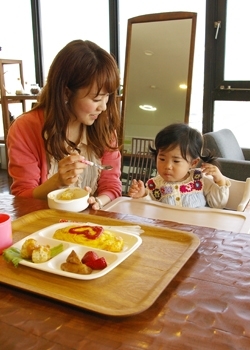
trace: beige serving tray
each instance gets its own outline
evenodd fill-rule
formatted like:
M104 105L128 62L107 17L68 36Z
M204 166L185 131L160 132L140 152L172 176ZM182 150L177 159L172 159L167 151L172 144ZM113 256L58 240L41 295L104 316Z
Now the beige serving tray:
M199 238L192 233L157 227L140 225L145 232L141 235L142 243L135 252L114 269L104 276L93 280L83 280L73 279L20 265L16 269L12 264L6 262L0 255L0 282L35 293L86 309L103 314L115 316L126 316L139 313L150 307L198 247L200 243ZM82 222L91 222L101 225L126 226L130 224L124 221L103 217L79 213L71 213L48 209L34 212L13 221L12 226L14 243L33 233L52 224L58 223L60 219L64 219Z

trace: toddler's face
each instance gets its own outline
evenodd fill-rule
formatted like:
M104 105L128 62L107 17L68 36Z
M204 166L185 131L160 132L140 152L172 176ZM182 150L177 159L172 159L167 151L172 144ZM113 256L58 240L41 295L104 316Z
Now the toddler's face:
M171 150L160 150L157 156L157 170L159 174L165 181L170 182L179 182L184 180L187 178L189 169L194 165L192 161L188 156L188 161L183 158L181 154L180 147L178 146Z

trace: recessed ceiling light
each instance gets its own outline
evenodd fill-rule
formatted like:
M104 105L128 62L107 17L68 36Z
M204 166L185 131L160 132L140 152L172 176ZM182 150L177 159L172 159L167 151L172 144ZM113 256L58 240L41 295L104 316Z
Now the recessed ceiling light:
M182 89L187 89L187 85L185 84L181 84L178 86Z
M152 56L154 53L153 52L149 50L146 50L144 51L145 55L150 56Z
M157 109L157 108L150 105L140 105L139 108L146 111L156 111Z

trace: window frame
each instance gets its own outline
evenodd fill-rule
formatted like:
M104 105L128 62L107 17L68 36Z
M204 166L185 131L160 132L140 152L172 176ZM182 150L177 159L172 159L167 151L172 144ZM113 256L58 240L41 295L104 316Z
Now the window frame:
M215 83L216 89L221 89L221 85L225 87L231 86L232 89L242 89L244 92L244 89L250 89L250 81L232 81L224 80L225 59L226 39L226 33L227 21L226 17L227 13L227 0L220 0L218 3L218 19L222 24L218 31L218 38L215 40L217 41L215 46L216 52L216 61L217 63L215 72L216 76L215 79ZM232 90L235 91L237 90Z
M42 87L44 86L43 61L43 49L42 44L41 15L40 4L41 0L31 0L31 5L32 27L33 33L34 51L36 82ZM118 10L119 12L118 0L109 0L109 12L110 24L109 28L110 32L110 52L116 59L119 65L119 43Z
M217 0L213 2L206 0L206 32L205 43L204 88L203 111L203 126L202 133L213 131L214 111L214 103L216 100L225 101L250 101L250 81L228 81L224 80L225 45L226 37L226 22L227 0ZM221 21L221 26L219 30L217 39L215 39L216 29L215 22ZM231 89L226 87L231 86Z

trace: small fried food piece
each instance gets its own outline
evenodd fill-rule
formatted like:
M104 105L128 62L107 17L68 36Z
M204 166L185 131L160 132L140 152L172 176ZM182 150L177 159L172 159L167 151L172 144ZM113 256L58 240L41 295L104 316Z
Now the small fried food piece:
M32 254L32 261L35 263L42 263L48 261L51 257L51 253L50 246L46 245L48 246L41 245L33 249Z
M69 263L80 265L81 264L81 260L80 259L77 255L73 249L72 251L68 257L67 256L66 262Z
M87 266L88 265L82 264L82 263L78 265L79 264L68 263L66 262L61 264L61 269L68 272L80 274L91 274L92 270L92 269Z
M80 259L77 255L73 249L72 251L68 257L67 256L66 262L61 264L61 269L68 272L80 274L90 274L92 271L92 269L86 265L82 263Z
M25 259L31 259L32 257L32 251L39 246L36 240L30 238L25 241L22 246L21 249L20 253L22 258Z

